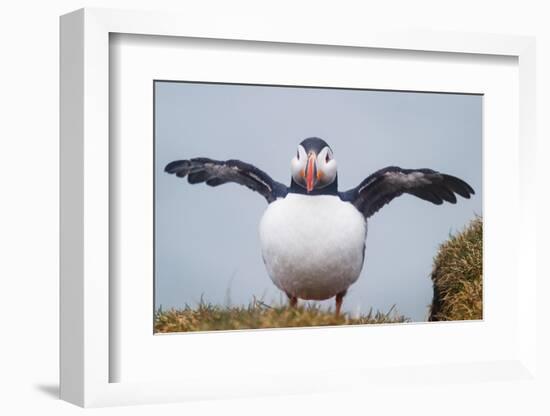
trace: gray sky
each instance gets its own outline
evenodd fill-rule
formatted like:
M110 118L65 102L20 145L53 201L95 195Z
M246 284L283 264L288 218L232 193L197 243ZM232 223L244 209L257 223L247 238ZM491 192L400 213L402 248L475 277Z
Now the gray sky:
M433 259L438 247L451 233L461 229L477 214L482 214L482 97L471 95L342 90L157 82L155 87L156 107L156 226L155 305L165 308L196 304L201 298L212 303L226 304L229 296L231 304L247 304L256 296L270 303L287 300L272 283L264 267L259 246L258 225L267 204L262 196L236 184L229 184L214 188L201 184L195 186L162 171L169 161L202 156L221 160L235 158L254 164L285 185L290 183L290 162L300 141L311 136L321 137L331 145L338 164L339 189L345 190L353 187L375 170L391 165L407 168L429 168L457 176L467 181L477 193L470 201L460 198L456 205L446 204L438 206L408 195L396 199L369 219L364 268L358 280L350 289L344 301L344 310L352 313L367 312L371 308L386 311L394 304L399 312L416 321L425 319L432 295L430 275ZM334 301L321 302L327 306Z

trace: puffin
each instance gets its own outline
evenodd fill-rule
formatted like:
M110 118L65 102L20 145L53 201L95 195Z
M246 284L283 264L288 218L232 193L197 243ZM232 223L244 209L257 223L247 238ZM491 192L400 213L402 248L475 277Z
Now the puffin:
M426 168L414 169L405 169L395 166L386 167L373 173L352 189L339 192L337 165L332 148L322 138L310 137L302 141L290 163L290 186L276 181L264 171L253 165L236 159L221 161L203 157L174 161L165 165L165 172L187 180L189 184L205 183L210 186L215 187L228 183L240 184L264 197L268 205L259 223L259 238L263 260L268 274L275 286L285 293L288 298L290 307L297 307L298 299L318 301L335 297L335 315L340 315L344 297L352 284L357 281L364 265L367 230L367 220L384 206L403 194L408 194L437 205L447 202L453 204L457 202L457 195L469 199L475 192L469 184L457 177Z

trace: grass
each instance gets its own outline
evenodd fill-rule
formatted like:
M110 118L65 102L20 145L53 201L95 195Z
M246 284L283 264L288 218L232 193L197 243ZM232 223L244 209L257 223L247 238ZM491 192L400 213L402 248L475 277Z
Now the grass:
M393 307L386 313L369 311L368 314L352 318L347 314L336 317L333 311L322 310L320 306L309 304L295 308L290 308L285 305L268 305L259 300L255 300L247 306L229 306L229 307L214 305L201 301L197 308L186 306L183 310L171 309L166 311L158 310L155 315L155 332L159 333L223 330L300 327L344 325L373 324L408 322L407 318L398 314Z
M451 237L441 245L435 259L431 278L433 283L434 294L429 317L429 321L458 320L471 320L482 319L483 269L482 271L483 243L482 217L476 217L463 231Z

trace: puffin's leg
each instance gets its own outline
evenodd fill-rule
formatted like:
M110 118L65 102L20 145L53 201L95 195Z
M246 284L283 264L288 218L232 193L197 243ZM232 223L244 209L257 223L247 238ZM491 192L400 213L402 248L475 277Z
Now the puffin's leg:
M297 306L297 301L298 301L297 297L295 297L291 295L288 293L286 293L289 299L289 306L292 308L296 308Z
M344 290L336 295L336 310L335 315L338 317L340 314L341 308L343 301L343 299L346 294L347 290Z

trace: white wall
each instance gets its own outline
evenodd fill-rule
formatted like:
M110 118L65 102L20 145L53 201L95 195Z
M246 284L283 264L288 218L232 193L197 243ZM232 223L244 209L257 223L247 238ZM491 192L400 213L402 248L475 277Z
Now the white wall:
M0 346L0 414L71 414L79 412L78 408L56 400L58 369L58 34L58 16L84 6L147 9L171 9L194 13L206 22L210 13L228 14L228 18L245 15L265 14L286 24L301 24L306 32L309 25L340 25L347 27L370 25L429 28L447 30L536 35L538 44L538 137L550 137L549 122L543 118L550 113L550 32L544 1L436 1L291 1L203 1L196 6L184 1L120 0L83 2L62 0L40 1L3 2L0 14L0 120L1 132L0 171L2 198L0 205L0 276L3 286L0 292L2 332ZM396 386L377 396L351 397L343 393L328 396L257 399L133 408L101 409L100 414L147 414L153 411L169 414L228 413L294 414L312 411L323 414L372 414L406 412L459 414L506 413L542 414L549 406L540 383L534 389L531 384L515 385L487 383L483 385L456 385L451 389L435 385L430 398ZM549 144L540 140L538 177L541 191L548 192L548 173L543 164L549 160ZM539 285L539 322L548 323L548 310L543 303L550 288L547 280ZM541 218L539 239L548 251L549 220ZM540 200L540 212L550 212L549 199L545 194ZM541 332L541 350L549 351L548 336ZM541 367L548 377L548 357L540 356ZM540 262L545 276L550 276L548 264Z

